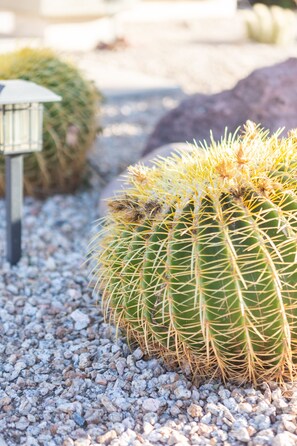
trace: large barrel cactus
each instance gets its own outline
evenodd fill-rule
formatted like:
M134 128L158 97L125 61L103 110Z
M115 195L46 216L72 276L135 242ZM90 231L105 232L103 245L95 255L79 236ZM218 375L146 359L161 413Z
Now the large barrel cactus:
M32 81L50 89L55 93L62 96L62 103L45 103L44 120L43 152L34 153L25 157L25 192L32 195L43 196L58 192L65 193L74 191L81 182L85 173L86 153L95 138L97 127L96 116L98 107L99 95L94 85L83 77L76 67L62 60L49 50L27 48L0 56L0 79L22 79ZM0 195L4 194L4 159L0 156Z
M99 236L94 242L95 276L102 291L104 310L151 354L157 354L172 363L189 364L193 372L203 378L220 377L242 383L251 381L292 379L296 377L297 355L297 136L293 131L288 138L279 138L280 132L272 135L249 122L240 134L227 136L219 143L213 142L207 151L198 147L191 152L156 161L153 168L141 166L131 168L129 177L130 187L123 196L119 196L109 203L110 210Z

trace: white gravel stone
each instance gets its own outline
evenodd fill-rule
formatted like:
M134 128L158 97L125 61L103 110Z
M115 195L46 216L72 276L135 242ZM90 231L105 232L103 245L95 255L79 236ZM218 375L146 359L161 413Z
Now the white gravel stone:
M16 429L23 431L25 431L29 425L29 421L25 417L21 417L17 422L16 425L15 423Z
M272 446L296 446L297 442L297 436L289 432L284 432L275 436L275 437L272 441Z
M105 386L107 385L107 381L103 374L97 373L99 374L96 374L95 382L98 384Z
M203 409L199 406L197 404L193 404L193 403L188 407L187 412L190 416L194 418L198 418L202 416L203 412Z
M143 356L144 354L142 350L139 347L135 350L134 351L132 355L135 360L136 361L140 360Z
M78 364L80 369L83 370L90 366L91 364L91 357L89 353L82 353L79 357L79 362Z
M271 423L270 419L269 417L262 414L261 414L254 416L254 422L260 431L261 430L267 429L270 427Z
M257 432L257 433L254 437L254 435L256 432L254 428L252 432L250 426L248 429L250 435L253 436L253 440L255 444L264 445L269 445L273 442L272 441L275 436L275 434L272 429L268 429L261 431Z
M50 257L46 260L45 265L45 266L48 270L53 271L56 269L56 263L54 258L52 257Z
M144 434L148 435L149 434L154 430L154 426L149 423L145 421L143 423L143 428Z
M296 423L295 423L292 421L287 420L283 420L283 424L286 431L293 433L296 433L297 431Z
M187 437L181 433L177 431L173 431L170 436L168 440L168 446L180 444L185 445L189 444L188 441Z
M125 358L120 358L120 359L116 361L116 367L119 375L122 376L124 373L125 369L127 365L127 362Z
M178 386L174 392L174 393L177 399L186 400L190 398L191 396L191 391L182 386Z
M66 438L64 441L62 446L74 446L74 441L70 438Z
M38 440L31 436L27 436L26 442L26 446L39 446ZM72 445L68 445L71 446L74 444L72 441ZM1 446L1 442L0 445ZM64 446L64 442L63 445Z
M248 430L244 427L242 427L232 431L233 436L238 440L243 442L246 443L250 441L250 436Z
M160 402L158 399L152 398L147 398L143 401L143 405L142 406L144 411L149 412L156 412L159 410L160 406Z
M205 414L201 419L201 423L203 423L209 425L211 421L211 413L209 412Z
M89 325L90 321L89 317L81 311L80 310L76 310L72 312L70 316L75 322L75 329L77 330L81 330L85 328Z
M69 403L65 403L61 404L58 406L58 410L62 412L72 414L72 413L77 411L81 412L81 404L78 402L73 402Z
M116 408L112 402L108 397L104 395L101 399L101 402L104 406L107 411L107 412L111 413L116 411Z
M74 446L90 446L91 441L90 440L89 438L79 438L81 439L77 439L74 443Z
M98 437L98 439L99 443L104 445L108 444L113 440L117 438L117 432L115 430L111 430Z
M239 412L245 413L249 414L253 412L253 408L251 404L244 402L243 402L239 404L238 407Z
M16 286L12 284L8 284L6 288L7 291L12 294L17 295L18 295L19 291L17 287Z

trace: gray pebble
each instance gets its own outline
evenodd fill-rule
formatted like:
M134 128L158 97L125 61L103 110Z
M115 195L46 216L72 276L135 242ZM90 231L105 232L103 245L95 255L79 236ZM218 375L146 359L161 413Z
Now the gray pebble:
M124 358L119 358L116 362L116 367L119 375L122 376L124 373L124 371L127 365L126 359Z
M268 416L261 414L257 415L256 415L253 420L258 429L261 430L267 429L270 427L271 423L270 419Z
M71 318L75 321L75 325L74 328L79 331L85 328L89 325L90 321L89 317L80 310L77 309L70 314Z
M82 427L86 427L87 423L85 419L79 414L78 413L74 413L72 419L73 417L74 422L79 426Z
M91 355L88 353L82 353L79 357L79 361L78 365L81 370L83 370L90 366L91 364Z
M150 398L146 398L145 400L144 398L143 404L142 406L144 411L149 412L156 412L159 410L160 406L160 402L158 399Z
M250 441L250 436L248 431L245 427L241 427L239 428L231 431L232 435L238 440L242 442L247 443Z
M190 398L191 398L191 391L182 386L180 386L175 389L174 394L175 395L177 399L186 400Z
M103 395L101 398L101 402L105 408L109 413L117 411L116 410L116 408L112 402L107 396Z
M15 425L18 430L24 431L28 428L29 424L29 422L26 417L22 417L18 420L20 421L17 421Z
M211 421L211 417L212 417L210 412L207 413L202 417L200 421L205 424L209 425Z

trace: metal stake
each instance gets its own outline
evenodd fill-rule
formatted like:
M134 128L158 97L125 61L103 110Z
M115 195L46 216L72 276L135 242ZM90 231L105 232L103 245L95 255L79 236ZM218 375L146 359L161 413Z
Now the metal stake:
M15 265L19 260L21 256L21 225L22 213L23 191L23 155L6 155L6 207L7 253L7 259L11 265Z

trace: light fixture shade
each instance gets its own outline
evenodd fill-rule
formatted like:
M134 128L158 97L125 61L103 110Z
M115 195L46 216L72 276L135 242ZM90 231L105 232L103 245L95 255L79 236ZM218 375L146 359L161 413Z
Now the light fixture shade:
M0 151L5 155L9 155L42 151L42 139L43 105L39 103L27 103L29 104L7 105L0 106Z
M54 102L61 101L61 97L46 88L29 81L19 80L0 81L0 154L9 155L36 152L42 150L43 102Z

